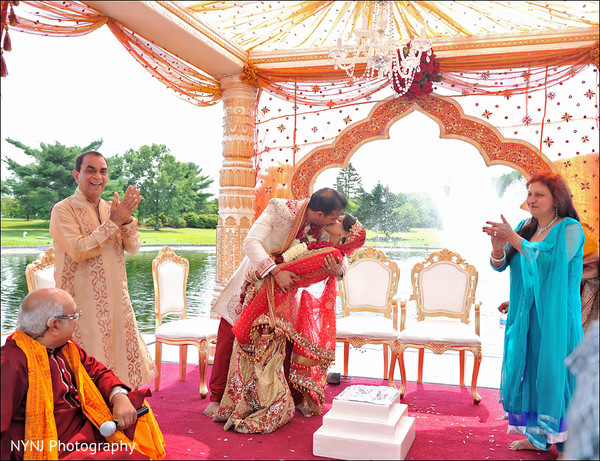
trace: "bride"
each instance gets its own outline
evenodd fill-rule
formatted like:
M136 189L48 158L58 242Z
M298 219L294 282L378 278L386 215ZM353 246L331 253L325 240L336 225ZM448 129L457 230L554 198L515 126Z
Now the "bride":
M293 343L289 376L290 384L304 395L302 411L305 415L320 414L324 399L324 385L328 369L335 357L335 321L336 279L328 274L325 268L330 257L339 260L364 244L367 232L357 219L348 214L339 218L337 222L324 228L330 236L330 241L293 242L287 251L280 255L274 255L279 268L296 273L295 286L284 293L270 275L261 280L254 274L247 274L247 284L242 294L243 311L233 328L236 337L224 395L213 421L225 421L225 430L232 428L241 433L269 433L291 420L295 411L294 402L284 372L284 364L287 339ZM319 296L312 295L306 288L321 282L324 286Z

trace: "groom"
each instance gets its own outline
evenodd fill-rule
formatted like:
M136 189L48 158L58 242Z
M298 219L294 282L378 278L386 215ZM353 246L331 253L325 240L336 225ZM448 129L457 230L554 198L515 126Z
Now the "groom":
M267 207L251 227L244 241L242 250L246 255L213 305L212 312L221 316L216 348L209 386L211 392L209 405L203 413L210 417L214 416L225 391L230 360L235 337L231 329L242 312L242 303L240 297L245 281L245 275L249 272L256 272L262 279L269 274L274 276L276 282L283 292L294 285L295 273L279 269L269 254L272 250L282 247L300 210L305 209L304 225L295 238L300 239L311 237L323 241L328 234L321 236L322 228L335 222L348 203L343 195L331 188L324 188L317 191L308 199L301 200L271 199ZM331 259L325 266L330 276L342 276L342 262ZM303 395L295 389L291 388L295 405L302 410L303 406ZM288 349L284 366L286 378L289 372L291 347L292 343L288 341ZM306 200L309 206L304 207Z

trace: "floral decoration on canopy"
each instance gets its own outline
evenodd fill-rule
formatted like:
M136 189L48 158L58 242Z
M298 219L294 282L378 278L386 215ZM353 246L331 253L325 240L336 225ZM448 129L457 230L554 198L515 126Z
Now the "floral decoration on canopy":
M433 90L433 82L442 82L442 76L439 72L440 68L440 64L435 58L435 54L432 49L422 54L420 65L414 75L412 83L406 92L403 91L407 83L405 79L400 76L397 70L394 70L395 76L392 82L394 90L397 94L405 94L408 100L413 100L420 96L430 94ZM406 57L409 53L410 47L410 41L405 48L404 46L402 51L398 50L398 53L403 52Z

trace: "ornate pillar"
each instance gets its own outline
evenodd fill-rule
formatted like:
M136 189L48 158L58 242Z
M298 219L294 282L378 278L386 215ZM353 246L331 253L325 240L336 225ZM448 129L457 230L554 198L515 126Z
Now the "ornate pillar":
M255 184L256 172L253 164L255 124L255 111L257 99L257 88L240 81L238 74L221 79L222 98L224 111L223 124L223 167L220 172L218 204L219 210L216 245L216 283L213 302L242 260L242 244L252 223L255 207Z

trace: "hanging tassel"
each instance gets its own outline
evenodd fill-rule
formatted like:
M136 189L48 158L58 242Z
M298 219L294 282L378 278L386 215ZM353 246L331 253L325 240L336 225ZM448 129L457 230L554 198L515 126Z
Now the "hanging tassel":
M2 49L6 51L11 51L12 49L11 45L11 41L8 33L8 29L6 29L5 33L5 37L4 37Z
M12 3L10 7L9 18L9 24L12 26L14 26L18 23L16 15L14 12L14 10L12 5Z
M7 72L5 61L3 56L0 53L0 75L1 77L5 77L8 75ZM2 51L1 49L0 52Z

